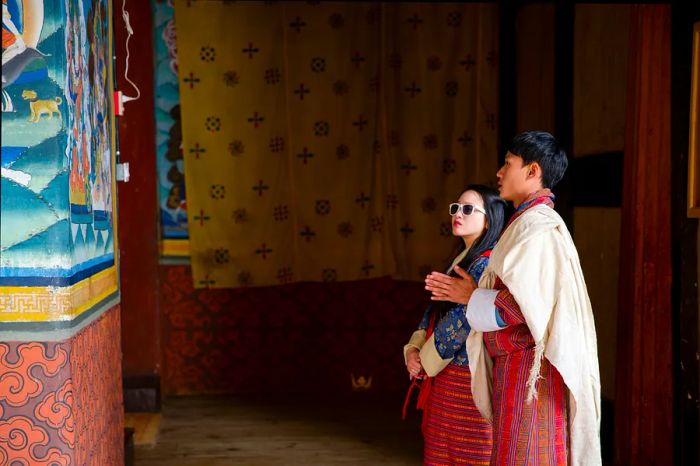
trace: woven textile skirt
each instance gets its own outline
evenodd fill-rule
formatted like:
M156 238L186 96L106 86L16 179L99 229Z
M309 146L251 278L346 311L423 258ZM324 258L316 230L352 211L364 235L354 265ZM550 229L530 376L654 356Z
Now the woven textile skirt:
M474 403L471 391L471 374L468 366L450 364L433 379L428 401L424 413L423 431L424 441L424 465L489 465L492 451L492 426L480 413Z

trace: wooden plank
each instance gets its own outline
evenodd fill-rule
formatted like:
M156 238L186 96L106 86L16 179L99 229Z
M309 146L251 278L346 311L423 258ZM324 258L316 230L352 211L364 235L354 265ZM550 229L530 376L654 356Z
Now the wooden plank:
M530 3L522 6L518 12L517 17L515 37L517 37L517 64L516 68L517 84L517 133L532 130L542 130L555 134L555 98L554 94L555 62L555 21L556 5L552 3ZM509 114L513 112L512 102L507 102Z
M673 464L672 319L671 208L672 204L671 151L671 5L633 5L630 20L630 55L628 87L620 254L615 411L615 464Z
M575 8L574 40L573 117L573 144L572 157L580 157L590 154L622 151L624 147L625 113L630 5L620 4L577 4Z

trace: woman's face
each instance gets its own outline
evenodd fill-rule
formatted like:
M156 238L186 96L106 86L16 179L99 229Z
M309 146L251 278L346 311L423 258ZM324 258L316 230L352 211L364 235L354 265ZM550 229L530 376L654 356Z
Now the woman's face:
M480 211L485 210L482 197L477 192L469 190L463 193L456 202L460 204L472 204L481 210L473 209L471 215L464 215L463 210L460 208L456 214L452 218L452 234L458 237L475 239L480 236L487 226L487 222L486 215Z

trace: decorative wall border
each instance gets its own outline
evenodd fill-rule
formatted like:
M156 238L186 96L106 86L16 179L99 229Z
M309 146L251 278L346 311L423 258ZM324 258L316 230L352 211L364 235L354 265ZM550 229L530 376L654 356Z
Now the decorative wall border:
M190 247L188 239L163 239L160 243L160 252L161 256L182 257L190 257Z
M72 320L107 297L117 292L118 288L118 275L116 265L98 273L74 285L67 287L3 287L0 296L0 321L7 322L39 322Z

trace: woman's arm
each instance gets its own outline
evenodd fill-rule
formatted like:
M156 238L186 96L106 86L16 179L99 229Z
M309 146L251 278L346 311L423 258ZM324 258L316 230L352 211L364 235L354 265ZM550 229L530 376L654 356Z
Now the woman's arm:
M455 305L440 319L435 328L435 346L438 353L442 359L453 358L455 354L465 343L468 335L471 329L465 317L465 306L461 305Z

